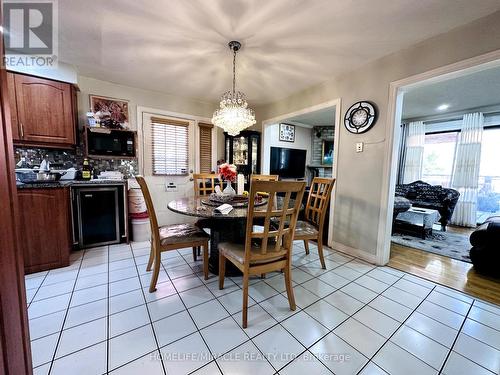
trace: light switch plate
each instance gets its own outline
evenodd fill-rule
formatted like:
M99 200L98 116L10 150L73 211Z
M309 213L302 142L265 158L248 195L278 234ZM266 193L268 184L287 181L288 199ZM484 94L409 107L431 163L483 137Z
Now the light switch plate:
M363 152L364 146L363 142L360 142L356 143L356 151L357 153L362 152Z
M175 192L179 191L177 189L177 185L172 182L168 182L170 183L166 183L165 188L167 192Z

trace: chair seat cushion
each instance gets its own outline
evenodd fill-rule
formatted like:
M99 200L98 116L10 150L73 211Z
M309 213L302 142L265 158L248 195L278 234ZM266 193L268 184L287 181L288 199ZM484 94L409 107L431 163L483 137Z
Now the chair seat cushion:
M268 245L266 254L261 254L261 246L255 242L251 248L252 257L251 264L257 264L270 262L284 257L286 254L286 250L282 246L280 250L275 251L275 242L269 242ZM245 245L243 244L228 242L223 242L218 245L219 252L228 258L231 258L244 265L245 257Z
M318 231L314 225L306 221L302 221L298 220L296 226L294 238L296 239L302 237L317 237L318 235Z
M200 228L194 225L190 224L175 224L173 225L169 225L163 226L159 228L161 245L169 245L193 241L198 241L207 240L210 236Z

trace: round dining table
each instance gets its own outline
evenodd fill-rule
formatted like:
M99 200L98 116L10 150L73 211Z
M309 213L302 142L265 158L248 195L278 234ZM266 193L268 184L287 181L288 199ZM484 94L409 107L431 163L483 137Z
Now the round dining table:
M210 227L210 244L209 267L210 272L217 275L218 273L218 260L219 256L218 249L218 243L227 241L244 243L245 238L247 211L247 207L235 207L227 214L222 214L215 211L216 206L203 203L207 201L207 197L186 197L176 199L168 203L168 209L176 213L189 216L198 217L203 219L203 227ZM232 276L241 275L241 272L229 262L226 263L226 276ZM265 205L260 207L264 209Z

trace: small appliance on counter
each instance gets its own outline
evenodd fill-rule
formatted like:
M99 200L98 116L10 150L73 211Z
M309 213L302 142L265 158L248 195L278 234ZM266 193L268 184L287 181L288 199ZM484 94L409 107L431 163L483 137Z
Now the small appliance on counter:
M97 177L97 178L101 180L123 180L124 178L123 174L119 171L101 171Z
M85 135L86 155L92 158L108 157L131 158L135 158L136 154L136 132L132 131L100 128L93 128L85 127Z
M30 169L26 168L15 168L16 180L22 183L43 183L58 182L66 172L65 171L53 170Z

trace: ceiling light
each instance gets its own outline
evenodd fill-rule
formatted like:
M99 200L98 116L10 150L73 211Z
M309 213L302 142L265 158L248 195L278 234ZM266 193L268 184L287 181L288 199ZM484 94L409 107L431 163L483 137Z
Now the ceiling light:
M232 91L227 91L221 96L220 107L214 113L212 119L213 124L221 128L231 136L236 136L243 130L255 124L256 122L254 112L253 110L248 108L247 102L245 98L245 94L239 91L235 91L236 81L236 53L241 47L241 43L237 41L231 41L228 45L233 53L233 76Z
M437 110L442 111L446 110L451 106L448 104L442 104L438 106L437 109Z

